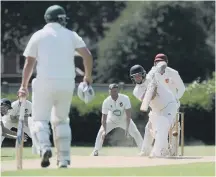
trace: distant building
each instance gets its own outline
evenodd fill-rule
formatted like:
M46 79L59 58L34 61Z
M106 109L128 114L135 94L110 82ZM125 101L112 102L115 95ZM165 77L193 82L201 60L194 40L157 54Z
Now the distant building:
M5 56L1 55L1 84L2 82L15 83L21 83L22 71L24 65L25 57L21 54L23 53L10 53L9 55ZM83 62L81 57L76 51L75 58L75 63L77 76L76 77L76 82L80 82L82 80L83 76L81 76L85 73L83 73L84 69ZM33 75L31 79L32 79L35 77L36 73L36 69L34 69L34 71Z

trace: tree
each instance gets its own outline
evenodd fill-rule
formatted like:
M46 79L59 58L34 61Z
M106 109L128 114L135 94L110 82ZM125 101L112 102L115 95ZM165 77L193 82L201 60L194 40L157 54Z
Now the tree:
M103 37L104 33L107 29L106 23L110 23L118 16L121 11L125 6L125 2L99 2L101 1L93 2L71 1L61 1L57 2L47 1L12 1L14 2L6 1L2 1L1 4L1 34L2 52L4 55L9 53L13 51L17 52L18 51L23 50L23 42L26 46L26 40L22 42L24 37L29 38L32 33L41 28L45 25L44 16L45 10L51 5L57 4L62 6L65 8L70 19L67 27L76 31L84 38L87 44L91 49L95 49L95 43Z
M185 83L190 82L200 76L203 79L214 70L214 50L212 45L209 45L208 40L214 38L214 34L212 34L215 25L214 18L214 11L215 3L211 2L139 2L139 7L132 12L130 17L126 16L128 18L118 23L120 29L111 34L107 33L107 37L99 43L97 66L97 76L96 78L98 82L116 82L123 81L127 83L131 83L129 75L129 68L135 64L142 64L147 71L149 71L153 64L153 59L157 53L164 53L168 55L170 66L178 70ZM125 11L121 14L127 14ZM124 19L122 16L118 18ZM128 9L123 10L127 11Z

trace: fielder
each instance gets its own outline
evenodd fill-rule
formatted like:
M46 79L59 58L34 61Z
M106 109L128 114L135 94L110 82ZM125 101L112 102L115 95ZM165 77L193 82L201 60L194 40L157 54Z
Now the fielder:
M1 100L1 107L2 123L4 126L6 128L10 130L12 128L17 128L18 126L19 116L20 108L20 104L19 100L14 101L11 105L11 101L5 98L4 98L2 99ZM25 111L24 126L24 131L31 139L31 135L30 130L28 126L28 122L30 118L31 114L31 102L29 101L25 102L27 103ZM5 138L3 135L1 138L1 146ZM25 135L25 141L27 141L27 137ZM16 132L14 132L14 135L16 135Z
M1 99L1 127L0 131L1 135L1 144L3 140L3 136L4 137L11 139L15 139L17 138L16 134L17 134L16 132L12 131L4 126L3 122L2 121L2 117L7 114L10 109L12 109L10 100L9 100L5 98Z
M41 167L47 167L51 164L49 160L52 156L49 123L52 119L53 140L57 151L57 165L61 168L66 168L70 164L71 130L68 116L69 114L70 106L75 86L75 73L74 56L76 50L82 57L85 70L85 75L83 81L92 84L92 66L93 61L92 56L85 43L81 37L77 33L66 28L68 18L63 7L56 5L52 5L46 11L44 17L47 24L44 27L33 34L28 43L23 54L26 58L24 66L21 86L18 92L19 97L28 97L28 85L35 63L37 62L36 68L37 72L37 76L32 82L32 108L33 124L34 126L32 130L40 147L41 153Z
M125 134L127 137L129 133L133 138L134 138L139 149L141 149L142 142L143 140L141 135L136 126L131 118L131 105L129 97L123 94L119 94L119 88L117 84L110 84L109 87L109 92L110 96L109 96L103 101L102 110L101 126L96 138L95 146L94 150L92 154L95 156L99 155L98 151L102 148L102 146L105 136L112 130L118 127L123 129L125 130Z
M183 82L178 72L172 68L168 67L166 67L165 72L163 75L162 80L169 89L171 90L175 97L178 103L178 110L180 107L180 100L183 95L185 91L185 87ZM171 129L172 133L171 134L176 136L169 137L171 144L169 148L170 152L170 155L173 156L177 155L176 148L177 150L176 145L178 148L180 137L180 123L179 121L178 125L175 124ZM155 57L154 61L154 65L150 71L147 76L147 78L151 78L154 73L157 69L158 64L163 62L167 62L165 63L168 64L168 57L164 54L157 54ZM178 132L175 132L176 128L176 126L178 126ZM176 141L176 138L178 138L178 141ZM175 143L178 142L178 144ZM177 133L177 137L176 135Z
M148 155L151 157L157 157L164 156L168 155L168 138L167 140L169 130L171 126L175 123L175 116L177 112L177 102L174 96L170 90L161 82L161 78L164 72L166 65L163 63L158 66L156 71L151 78L147 79L146 76L146 72L142 66L138 65L131 67L130 71L130 75L132 80L136 85L133 92L134 96L139 99L142 103L140 110L144 112L148 112L148 108L150 105L151 111L149 114L149 120L145 128L144 140L142 146L140 155ZM154 146L153 143L154 138L155 139ZM151 148L153 144L153 149Z

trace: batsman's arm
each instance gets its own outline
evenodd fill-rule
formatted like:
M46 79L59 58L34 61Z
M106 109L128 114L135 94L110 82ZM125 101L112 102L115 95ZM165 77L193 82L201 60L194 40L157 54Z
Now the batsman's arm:
M91 53L87 47L82 47L84 48L78 48L76 49L78 53L82 56L83 60L83 63L85 71L85 76L90 77L92 76L93 62L93 58L91 54Z
M27 88L28 86L29 81L31 76L32 76L34 66L36 62L36 59L32 57L26 57L26 58L23 70L22 76L22 80L21 87Z
M144 112L147 112L149 105L151 101L152 100L153 100L156 94L157 89L157 85L155 81L155 77L154 76L151 82L150 82L148 86L144 97L141 105L140 110Z
M40 38L40 34L41 33L37 32L33 34L28 43L23 54L23 57L24 55L26 59L25 62L22 75L22 80L21 87L26 88L28 87L28 85L30 78L32 75L34 66L35 66L37 54L38 48L38 43Z

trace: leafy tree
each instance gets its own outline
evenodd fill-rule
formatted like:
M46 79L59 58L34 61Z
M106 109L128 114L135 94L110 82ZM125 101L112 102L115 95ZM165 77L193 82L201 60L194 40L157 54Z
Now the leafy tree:
M1 34L2 52L4 55L9 53L15 51L23 50L23 47L26 43L25 37L29 38L32 33L41 28L45 25L44 16L45 10L51 5L57 4L62 6L65 8L70 19L67 27L76 31L84 38L89 47L93 49L96 47L95 43L103 37L104 33L107 29L107 25L106 24L111 22L118 16L121 11L125 6L125 2L117 2L113 1L109 2L102 2L98 1L94 2L70 1L54 1L56 2L48 1L34 1L30 2L26 1L2 1L1 4Z
M122 12L121 21L116 20L110 30L112 33L106 33L106 38L99 43L97 66L97 76L96 78L98 82L116 82L123 81L130 84L129 69L133 64L142 64L146 70L149 71L153 64L154 56L158 53L164 53L168 55L170 66L178 70L183 79L186 83L190 82L200 76L203 79L214 71L214 45L212 45L214 40L214 12L215 2L152 2L130 2L131 4L135 3L138 8L130 9L128 7ZM112 32L112 28L116 29L117 24L119 26L118 30ZM129 17L126 11L131 11Z

